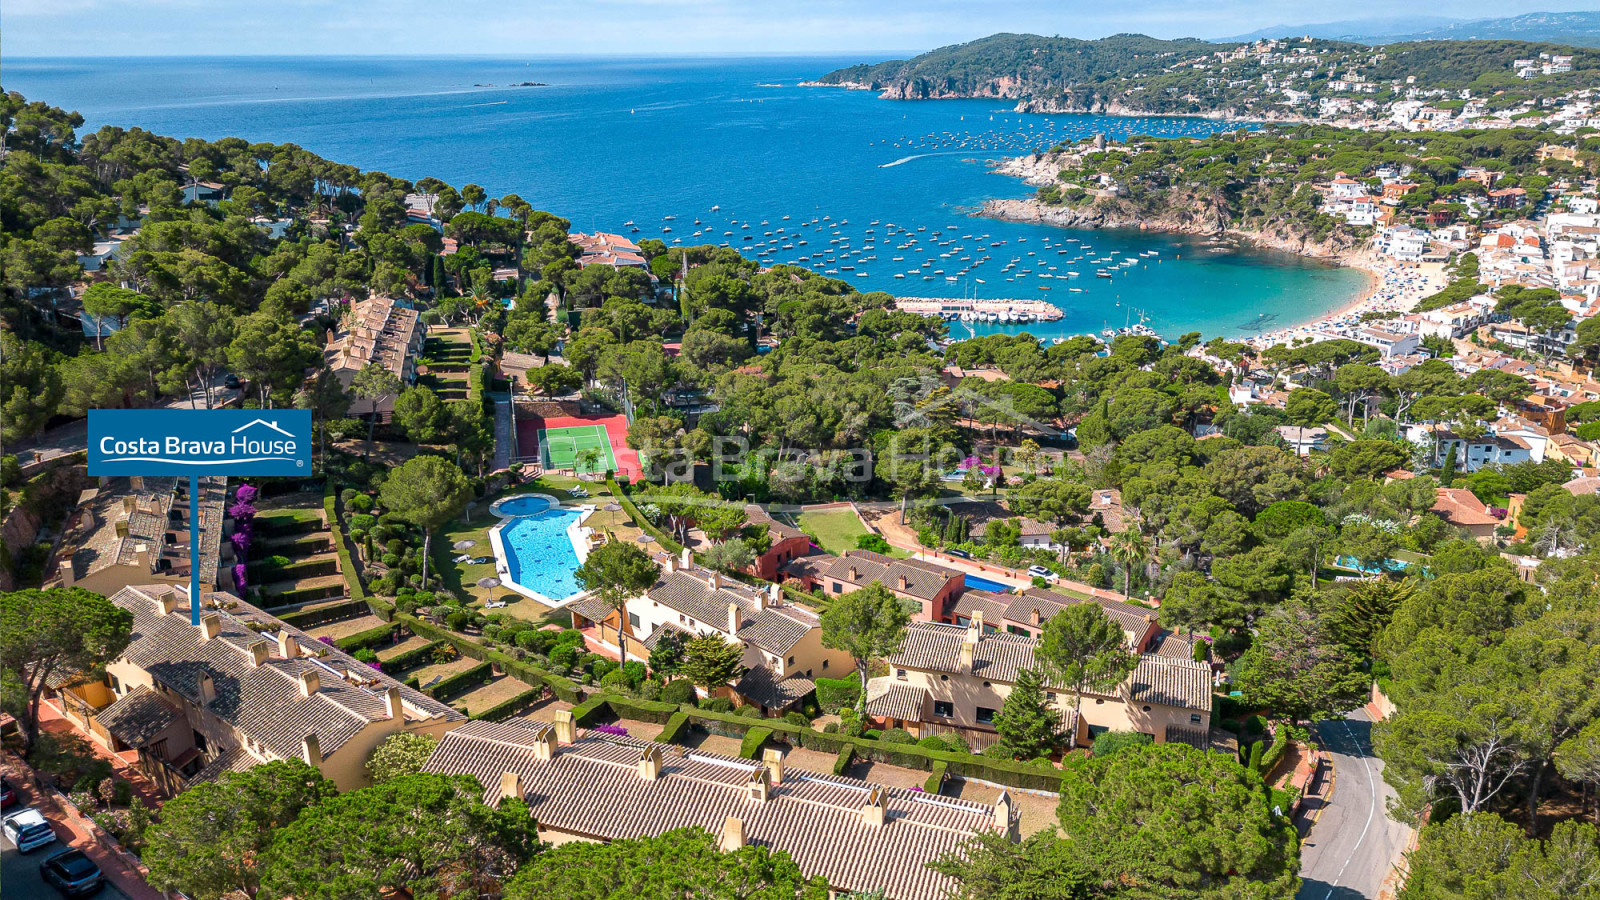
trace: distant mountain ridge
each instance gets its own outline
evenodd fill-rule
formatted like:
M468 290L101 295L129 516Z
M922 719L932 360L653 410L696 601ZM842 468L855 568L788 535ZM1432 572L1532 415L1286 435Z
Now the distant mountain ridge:
M1471 19L1425 16L1341 21L1306 25L1282 25L1259 29L1246 34L1214 39L1218 44L1306 35L1326 39L1375 44L1433 40L1512 40L1555 43L1573 46L1600 47L1600 11L1538 12L1503 18Z

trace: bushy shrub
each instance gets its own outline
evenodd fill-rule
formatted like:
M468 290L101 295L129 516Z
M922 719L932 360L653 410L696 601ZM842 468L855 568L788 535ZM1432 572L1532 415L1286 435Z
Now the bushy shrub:
M395 538L388 541L385 546L386 551L391 554L398 555L405 553L406 549L405 541L399 538Z
M647 671L645 665L638 661L629 661L623 665L619 671L625 677L625 682L630 689L637 690L647 677Z
M970 744L966 737L958 732L951 732L940 736L947 746L953 752L957 752L971 754L972 752Z
M540 642L540 633L533 630L519 630L512 633L515 642L518 647L531 650L537 648Z
M459 632L464 631L471 620L471 615L464 610L457 610L446 615L445 620L446 625L452 630Z
M885 743L900 744L912 744L917 741L910 733L901 728L892 728L884 731L880 737L879 740Z
M366 514L358 514L351 517L350 524L352 531L358 529L369 530L375 526L377 521L374 516Z
M553 664L565 668L570 668L577 662L578 650L571 644L559 644L548 652L548 657Z
M401 562L401 557L394 553L384 553L380 559L383 565L389 569L393 570L400 566Z
M1009 760L1014 758L1013 754L1002 745L997 742L984 749L979 755L993 759Z
M726 713L731 712L733 708L732 701L725 697L713 697L701 704L701 708L711 712Z
M614 691L621 692L631 688L626 673L618 669L605 673L600 679L600 685L604 688Z
M830 713L839 712L843 707L852 706L857 703L860 692L860 679L853 674L842 679L815 678L817 700L823 712Z
M482 626L483 637L490 641L496 641L500 639L501 631L501 626L495 623L490 623Z
M783 720L788 723L805 728L809 728L812 720L802 712L791 710L783 715Z
M920 739L916 743L919 747L930 750L937 751L948 751L950 748L940 735L930 735Z
M638 691L640 698L649 701L657 701L661 699L663 687L661 683L653 679L648 679L639 684Z
M374 663L380 661L377 653L370 648L365 647L355 651L352 655L356 660L366 663Z
M846 706L839 710L840 723L839 732L849 736L858 736L862 734L863 725L853 707Z
M374 507L374 500L370 495L364 494L356 494L356 496L346 502L346 506L359 513L367 513Z
M661 689L660 696L661 702L670 703L678 705L695 705L697 698L693 683L686 679L676 679L666 683Z
M826 734L835 734L839 732L839 724L835 722L829 722L824 725L822 732Z
M1096 757L1108 757L1127 749L1153 743L1153 737L1142 733L1127 731L1106 731L1095 737L1091 746L1091 754Z
M403 614L408 615L414 614L417 607L414 598L398 598L395 605L397 611ZM376 582L373 589L378 590Z
M760 707L754 704L747 704L737 708L735 714L743 717L754 718L763 718L764 716Z

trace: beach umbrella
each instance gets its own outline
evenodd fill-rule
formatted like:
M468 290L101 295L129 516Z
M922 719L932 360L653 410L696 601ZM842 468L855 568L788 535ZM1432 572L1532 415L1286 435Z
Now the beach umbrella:
M490 591L490 602L494 601L494 589L501 585L500 579L493 576L488 576L479 579L476 583L479 587Z
M608 513L608 526L614 525L615 512L621 511L622 507L618 504L610 503L601 508Z
M651 534L641 534L635 539L642 544L647 544L653 542L655 539Z
M457 550L465 550L473 547L476 543L476 541L468 539L464 539L455 542L452 546Z

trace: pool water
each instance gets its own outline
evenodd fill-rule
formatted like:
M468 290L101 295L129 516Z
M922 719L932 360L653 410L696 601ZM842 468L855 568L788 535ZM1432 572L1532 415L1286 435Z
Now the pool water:
M504 499L496 507L496 512L506 516L532 516L545 512L555 506L548 498L538 495L526 495Z
M970 574L964 574L964 583L967 588L1001 594L1009 592L1014 589L1009 585Z
M506 564L512 581L554 601L559 601L582 591L574 574L580 563L566 529L582 516L582 511L553 507L543 498L519 498L499 505L500 512L515 515L500 526L501 541L507 555ZM509 506L524 501L537 501L541 510L533 514L517 512Z

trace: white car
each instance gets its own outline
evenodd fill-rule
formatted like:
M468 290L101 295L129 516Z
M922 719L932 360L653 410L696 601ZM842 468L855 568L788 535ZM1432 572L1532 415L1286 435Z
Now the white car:
M1050 583L1054 583L1059 580L1059 576L1051 570L1041 565L1035 565L1029 567L1027 571L1030 576L1044 579Z
M17 848L21 852L25 853L42 846L55 842L57 838L49 823L37 809L27 808L5 817L2 825L4 834Z

